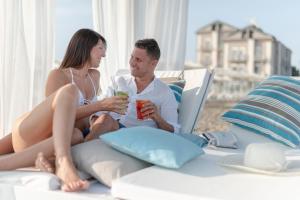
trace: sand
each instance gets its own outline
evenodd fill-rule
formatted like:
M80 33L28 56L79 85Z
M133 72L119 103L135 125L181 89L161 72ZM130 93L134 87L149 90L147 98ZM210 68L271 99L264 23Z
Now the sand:
M229 128L230 124L230 123L225 122L221 119L221 115L232 107L237 102L229 101L220 101L208 100L205 105L201 113L201 116L196 129L195 131L199 133L203 132L214 131L225 131Z

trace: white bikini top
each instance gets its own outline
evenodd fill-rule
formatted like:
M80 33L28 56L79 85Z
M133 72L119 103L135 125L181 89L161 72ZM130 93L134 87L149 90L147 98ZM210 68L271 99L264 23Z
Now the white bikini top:
M93 102L97 101L97 94L95 86L91 77L90 78L90 74L88 72L88 76L92 84L94 91L94 95L92 99L88 99L84 98L84 96L82 92L76 84L73 77L73 73L71 69L72 68L68 68L70 69L71 78L72 80L72 84L76 85L77 89L78 87L79 95L79 105L84 105L89 104Z

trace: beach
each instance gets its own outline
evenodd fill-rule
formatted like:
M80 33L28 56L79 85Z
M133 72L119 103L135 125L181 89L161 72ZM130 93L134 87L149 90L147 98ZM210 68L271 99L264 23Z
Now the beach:
M230 124L226 122L221 119L222 114L227 111L234 106L236 102L234 101L207 100L207 101L201 113L201 116L198 122L197 127L195 130L198 133L213 131L225 131L229 128Z

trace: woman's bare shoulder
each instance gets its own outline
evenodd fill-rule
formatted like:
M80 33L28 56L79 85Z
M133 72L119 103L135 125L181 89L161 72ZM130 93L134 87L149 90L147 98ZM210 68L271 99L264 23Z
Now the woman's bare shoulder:
M59 75L64 75L65 73L63 69L55 68L51 70L50 73L50 74Z
M69 83L70 83L70 81L64 69L54 69L52 70L51 70L48 76L48 79L46 85L46 96L48 96L59 89L61 87Z
M57 79L62 80L68 80L68 77L65 71L65 70L57 68L56 69L52 69L49 74L48 78L54 79L53 78L57 80Z

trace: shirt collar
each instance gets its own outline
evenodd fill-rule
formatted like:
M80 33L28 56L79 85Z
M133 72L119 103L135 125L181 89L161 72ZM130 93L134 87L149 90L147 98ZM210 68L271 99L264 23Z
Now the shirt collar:
M157 83L157 79L155 76L154 78L146 88L140 93L138 94L143 94L148 93L154 90L155 84L156 81ZM135 91L135 94L137 94L137 88L136 84L134 80L135 79L132 75L129 83L129 84L131 88Z

